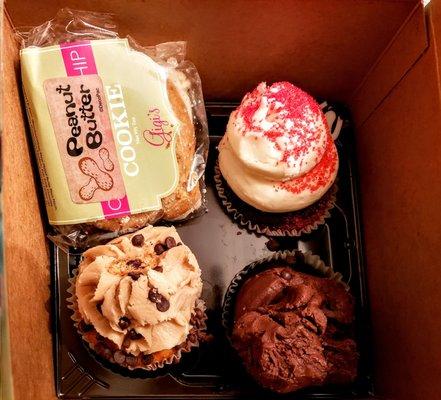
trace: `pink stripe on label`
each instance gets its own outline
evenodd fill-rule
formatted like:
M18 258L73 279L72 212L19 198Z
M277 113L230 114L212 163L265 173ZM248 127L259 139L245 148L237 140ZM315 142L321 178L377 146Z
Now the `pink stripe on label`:
M127 196L120 199L116 199L105 202L101 202L102 209L106 219L108 219L130 215L130 208Z
M68 76L73 76L97 74L97 71L92 48L89 41L82 41L84 42L65 43L60 45L62 55L66 70Z
M90 41L80 41L82 42L60 43L60 48L67 75L70 76L93 75L97 74L97 70L92 47ZM131 214L127 195L123 197L124 198L101 202L103 213L106 219L125 216Z

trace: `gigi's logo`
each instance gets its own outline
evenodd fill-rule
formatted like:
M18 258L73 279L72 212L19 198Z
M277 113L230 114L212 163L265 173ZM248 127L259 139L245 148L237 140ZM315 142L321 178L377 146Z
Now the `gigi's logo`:
M144 131L143 136L147 143L158 148L163 146L168 147L172 139L172 130L173 126L167 121L161 119L160 111L158 108L148 109L148 118L151 120L153 127Z

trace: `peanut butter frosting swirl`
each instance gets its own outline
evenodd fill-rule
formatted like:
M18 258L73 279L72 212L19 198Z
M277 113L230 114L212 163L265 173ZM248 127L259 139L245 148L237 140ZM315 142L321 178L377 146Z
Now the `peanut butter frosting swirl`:
M194 255L188 247L184 245L174 227L155 227L149 226L135 233L120 237L106 244L92 248L84 253L84 257L80 265L75 286L79 312L86 323L92 325L99 334L115 343L118 347L134 355L141 353L149 354L174 347L184 342L191 328L190 320L195 308L195 303L201 295L202 285L200 268Z

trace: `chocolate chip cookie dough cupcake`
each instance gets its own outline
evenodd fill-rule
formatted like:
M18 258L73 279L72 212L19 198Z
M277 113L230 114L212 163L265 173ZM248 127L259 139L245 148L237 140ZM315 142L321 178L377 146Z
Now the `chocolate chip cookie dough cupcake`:
M206 315L204 303L200 298L202 288L201 273L196 258L189 248L183 244L174 227L155 227L149 226L137 232L115 239L107 244L92 248L85 252L76 277L72 283L72 298L73 320L84 341L98 354L109 361L129 369L153 370L179 361L182 352L187 352L196 347L204 336Z
M354 300L344 284L340 281L341 277L323 264L319 258L310 254L285 252L268 259L250 265L235 277L226 294L224 306L223 320L232 344L242 360L244 367L259 385L279 393L286 393L313 386L328 384L343 384L352 382L357 376L358 353L353 331L354 311Z
M304 233L308 233L324 222L334 204L336 187L334 183L337 175L339 161L338 154L325 117L319 105L310 95L288 82L278 82L268 86L264 83L259 84L256 89L246 95L237 109L231 114L225 134L219 146L218 166L215 175L216 187L222 203L235 220L248 229L271 236L298 236Z

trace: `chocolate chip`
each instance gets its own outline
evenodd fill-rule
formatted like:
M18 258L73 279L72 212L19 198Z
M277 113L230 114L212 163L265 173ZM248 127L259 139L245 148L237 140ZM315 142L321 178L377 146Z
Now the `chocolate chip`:
M140 275L138 273L134 272L129 272L128 276L129 275L134 281L137 281L138 280Z
M143 354L141 359L142 363L147 365L152 363L154 360L154 358L152 354Z
M160 255L166 250L162 244L159 243L154 246L154 250L157 255Z
M126 329L130 326L131 322L130 319L124 316L120 318L118 324L121 329Z
M280 246L280 244L277 240L273 239L271 239L267 242L266 243L266 247L271 251L275 251L279 250Z
M160 272L162 273L163 271L163 267L162 266L158 266L154 268L155 271Z
M131 329L128 333L128 337L132 340L137 340L142 338L143 336L139 333L137 332L133 329Z
M296 263L296 259L295 255L287 255L285 261L289 264L294 264Z
M196 316L192 316L190 319L190 324L193 326L195 326L197 322L197 318L194 317Z
M131 355L127 355L129 356L126 356L126 363L130 366L135 366L137 363L137 357Z
M184 244L182 242L178 242L176 245L176 246L180 246Z
M114 354L114 358L115 362L119 364L123 364L125 362L126 358L126 356L120 351L116 351Z
M156 305L157 310L161 312L166 312L170 307L170 303L164 296L160 295L159 295L160 297Z
M81 320L78 327L80 331L81 332L85 333L91 331L93 329L93 325L85 323L85 321L83 320Z
M156 303L159 301L161 295L159 294L157 289L155 288L153 288L149 290L148 294L148 298L151 302Z
M127 335L124 339L123 344L122 342L122 346L125 348L128 348L130 345L131 341L129 337Z
M165 246L169 249L170 249L176 246L176 242L174 238L170 236L165 239Z
M126 262L127 266L130 266L134 268L138 268L141 267L142 261L139 259L134 259L130 260Z
M195 314L197 318L201 318L200 319L204 317L204 313L203 311L199 309L195 309Z
M98 311L99 312L102 314L102 302L96 304L96 308Z
M136 234L138 235L134 235L131 240L132 244L137 247L142 247L142 246L144 243L144 236L141 234Z
M287 280L291 280L292 279L292 275L289 271L285 270L283 270L280 275L283 279Z

